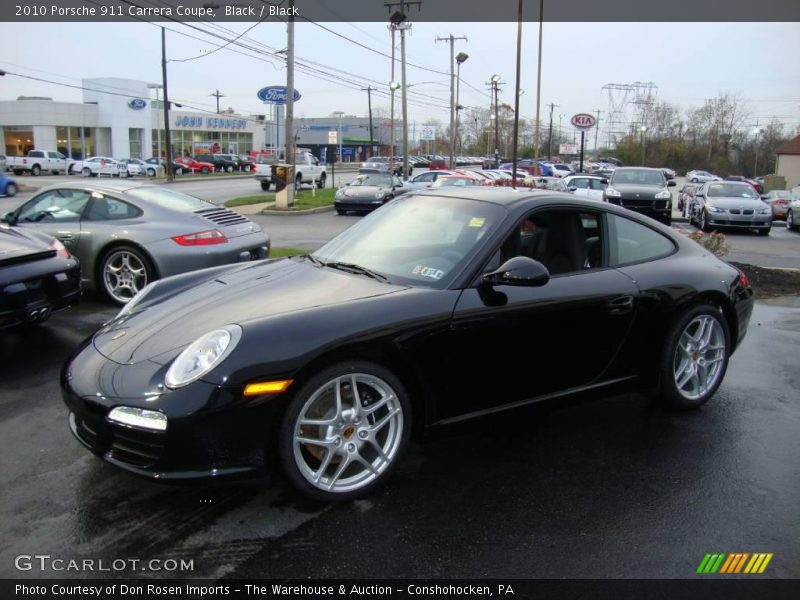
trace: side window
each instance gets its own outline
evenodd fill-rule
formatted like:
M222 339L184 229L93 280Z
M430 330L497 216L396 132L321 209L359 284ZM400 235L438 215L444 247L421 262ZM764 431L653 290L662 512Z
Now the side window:
M584 178L579 178L571 180L570 185L571 187L575 187L579 189L588 189L589 185L589 181Z
M427 172L420 175L414 178L414 182L431 182L435 180L435 173L431 172Z
M32 151L30 152L29 153L29 157L36 158L44 158L46 154L42 151Z
M601 191L605 190L607 186L607 184L602 183L602 181L598 179L593 179L591 180L590 181L591 185L591 189Z
M127 203L114 198L103 197L94 199L86 218L91 221L110 220L128 219L137 217L141 215L141 211L135 207Z
M497 257L487 266L497 268L499 264L515 256L526 256L544 264L552 275L566 274L603 267L603 239L601 223L597 213L571 210L534 211L523 219L516 230L508 237L501 247L499 261Z
M611 235L610 251L611 266L616 266L658 259L671 254L675 248L674 243L665 236L644 225L618 215L608 214Z
M89 200L89 193L84 191L67 189L47 192L33 199L22 207L17 218L18 222L75 222L79 220Z

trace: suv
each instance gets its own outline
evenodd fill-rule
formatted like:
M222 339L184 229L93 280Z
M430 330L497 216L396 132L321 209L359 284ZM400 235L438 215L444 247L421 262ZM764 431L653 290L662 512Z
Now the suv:
M667 181L661 169L640 167L622 167L614 170L603 196L604 201L624 207L646 215L658 220L667 225L671 225L672 201L672 194L668 188L676 185L674 180Z

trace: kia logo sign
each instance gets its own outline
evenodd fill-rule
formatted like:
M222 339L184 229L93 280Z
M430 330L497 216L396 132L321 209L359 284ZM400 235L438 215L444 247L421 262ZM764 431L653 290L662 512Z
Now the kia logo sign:
M574 127L578 129L590 129L595 126L596 122L594 115L584 113L580 113L575 115L571 118L571 122Z
M128 105L131 109L138 110L144 109L147 105L145 100L140 98L136 98L129 100Z
M258 91L257 95L260 100L265 103L276 104L282 105L287 103L287 90L286 86L267 86ZM293 89L293 101L297 102L301 97L301 95L297 89Z

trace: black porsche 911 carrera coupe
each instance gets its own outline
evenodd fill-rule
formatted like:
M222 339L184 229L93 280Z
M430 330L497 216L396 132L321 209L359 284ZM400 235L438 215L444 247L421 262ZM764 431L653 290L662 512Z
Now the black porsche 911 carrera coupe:
M79 301L81 293L80 264L78 260L70 254L60 241L45 234L0 224L0 328L44 322L55 312Z
M403 194L309 255L218 267L162 279L147 286L112 320L79 346L63 367L61 382L73 434L97 456L137 474L167 480L258 474L278 462L299 491L317 499L340 500L363 496L385 481L407 445L412 428L428 428L583 392L628 386L655 391L673 407L694 408L709 400L722 382L730 356L744 338L754 303L746 276L691 240L648 218L622 208L558 193L475 187Z

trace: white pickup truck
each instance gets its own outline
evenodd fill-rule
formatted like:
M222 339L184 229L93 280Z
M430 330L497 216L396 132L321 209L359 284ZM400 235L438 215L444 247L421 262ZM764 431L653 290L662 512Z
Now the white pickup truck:
M315 184L321 189L325 187L327 176L327 170L325 164L320 164L318 159L310 152L298 152L295 156L295 184L298 189L302 183ZM280 162L275 156L262 155L258 157L255 168L255 179L260 182L262 190L268 191L272 183L271 172L272 165Z
M49 171L54 174L67 173L67 160L65 156L59 152L36 150L30 150L25 157L6 157L6 168L18 176L28 172L33 176L37 176L44 171Z

